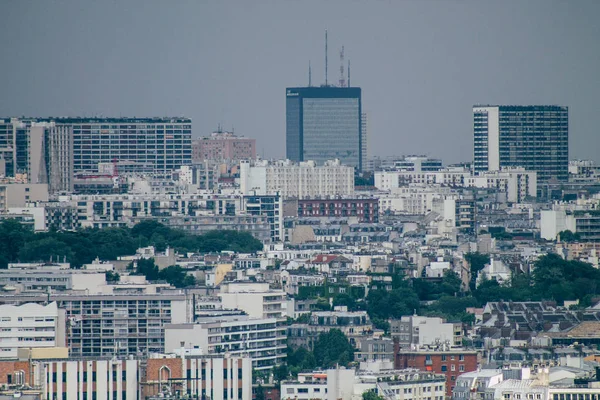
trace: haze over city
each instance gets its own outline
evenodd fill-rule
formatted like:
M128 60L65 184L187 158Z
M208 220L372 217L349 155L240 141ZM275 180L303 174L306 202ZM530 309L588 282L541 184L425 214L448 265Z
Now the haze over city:
M267 157L285 158L285 87L307 85L310 59L313 85L324 82L324 30L329 31L329 80L336 82L339 76L339 50L344 44L346 60L352 60L351 83L363 89L363 108L368 113L369 155L424 154L443 159L445 163L472 160L473 104L555 104L569 106L570 158L599 159L600 137L597 126L597 96L600 91L600 54L598 50L600 2L599 1L490 1L306 2L182 2L135 1L121 2L3 2L0 6L0 44L4 52L0 66L0 108L5 116L149 116L182 115L193 119L193 138L210 134L218 125L257 139L257 152Z

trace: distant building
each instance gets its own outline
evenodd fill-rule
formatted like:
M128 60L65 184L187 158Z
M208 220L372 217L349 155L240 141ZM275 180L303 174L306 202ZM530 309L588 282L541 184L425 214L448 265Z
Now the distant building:
M286 157L291 160L297 162L313 160L320 166L329 160L338 159L345 165L351 166L358 170L362 170L366 157L363 153L367 149L366 138L366 124L362 120L361 89L357 87L340 87L325 86L319 87L286 88Z
M391 336L396 339L401 347L410 348L417 348L421 346L436 346L445 344L450 347L458 347L462 346L462 323L447 323L442 318L436 317L408 316L404 316L400 319L394 319L390 320L390 328Z
M324 198L302 199L298 199L298 217L357 217L359 222L366 222L375 223L379 221L379 200L375 198L347 197L349 198L335 197L337 198Z
M341 165L340 160L330 160L319 166L313 161L294 163L289 160L273 162L261 160L252 163L248 161L242 161L240 165L240 189L242 194L269 195L278 194L285 199L292 198L300 199L332 196L352 196L354 191L354 169L349 166Z
M46 305L31 303L23 304L19 306L11 305L0 305L0 338L0 359L15 359L19 348L32 348L65 347L65 312L57 307L57 303L53 302Z
M474 169L476 173L488 171L496 171L504 167L522 167L528 170L537 171L538 183L546 183L551 180L568 181L569 155L568 138L569 134L568 115L568 108L561 106L497 106L473 106L474 130Z
M285 319L277 318L251 318L246 315L224 315L204 318L195 323L171 324L166 326L164 335L165 341L165 347L167 351L174 351L181 348L194 350L199 349L203 354L212 355L223 355L227 354L232 357L239 356L250 356L252 360L252 368L259 370L271 369L285 361L286 355L286 324Z
M256 158L256 139L237 136L232 132L226 132L219 130L206 137L202 137L192 142L192 162L197 163L207 161L215 161L219 162L226 161L238 161Z
M253 318L282 318L286 316L285 311L286 295L285 291L270 289L268 283L264 282L232 282L232 283L221 284L219 296L224 308L242 310Z
M252 360L247 356L215 356L195 354L193 350L183 349L186 353L178 352L177 356L171 355L147 359L144 377L140 381L140 397L131 396L131 398L170 398L177 393L199 399L224 400L252 400Z
M446 396L450 397L455 386L457 377L463 373L477 370L478 363L476 351L459 350L449 350L445 351L441 350L434 351L424 350L398 350L395 355L394 367L397 369L414 368L424 371L439 373L446 375Z

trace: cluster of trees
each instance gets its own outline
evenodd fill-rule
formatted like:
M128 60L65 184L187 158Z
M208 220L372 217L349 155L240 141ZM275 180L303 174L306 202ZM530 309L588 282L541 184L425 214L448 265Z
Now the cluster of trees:
M322 368L332 368L338 365L343 366L347 366L354 360L354 348L343 333L338 329L333 329L327 332L323 332L319 334L315 343L312 352L302 347L295 349L288 347L287 356L287 365L278 367L275 372L275 380L280 381L286 378L290 375L296 376L301 370L310 370L317 367Z
M263 248L261 242L248 233L228 230L208 232L202 235L193 235L180 230L170 228L155 221L144 221L131 228L82 229L75 232L45 232L35 233L17 221L11 219L0 222L0 268L6 268L9 262L32 262L56 260L70 262L75 269L97 257L104 260L113 260L120 256L134 254L137 248L153 245L159 252L169 247L184 252L217 252L225 250L240 252L255 252Z
M145 276L148 281L155 281L162 280L167 282L177 288L182 288L196 285L196 279L192 276L187 274L185 269L178 266L169 266L161 270L155 264L154 259L141 259L136 262L136 268L135 272ZM133 262L129 267L131 269L135 268Z
M489 256L478 253L469 253L465 257L469 264L471 273L471 280L468 285L464 286L459 276L454 271L446 271L442 279L438 281L420 278L408 279L392 279L392 290L380 289L369 289L366 299L362 290L347 290L343 294L321 288L311 288L302 293L302 297L317 298L319 309L327 310L331 308L329 297L333 298L333 305L346 305L350 311L366 310L375 327L389 331L388 319L416 313L428 316L439 316L455 322L474 323L474 316L465 312L467 307L480 307L491 301L530 301L553 300L561 304L566 300L579 300L581 306L591 305L592 298L600 295L600 271L589 264L577 261L568 261L554 254L543 256L535 264L532 274L515 274L510 281L502 285L484 276L477 286L476 277L490 261Z

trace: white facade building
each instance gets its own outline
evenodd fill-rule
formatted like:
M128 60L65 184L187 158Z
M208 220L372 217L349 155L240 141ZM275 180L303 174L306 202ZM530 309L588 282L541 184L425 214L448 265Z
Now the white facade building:
M496 189L507 194L507 201L512 202L521 202L527 197L537 197L537 173L520 168L504 168L498 171L483 172L474 176L469 170L462 168L447 168L439 171L383 171L375 172L375 187L381 190L391 190L412 184L431 185L440 185L456 187L470 187Z
M200 349L201 353L210 355L227 353L233 356L251 356L254 369L269 369L285 360L287 345L286 325L285 320L274 318L264 318L256 319L243 315L231 315L205 318L199 323L175 324L165 325L165 348L167 352L172 352L178 349Z
M242 310L248 314L251 318L282 318L286 316L285 303L286 305L286 293L281 290L271 290L268 283L256 282L233 282L221 285L219 296L224 308Z
M90 293L97 293L102 292L107 283L106 280L105 271L78 269L71 269L68 263L64 263L60 264L56 263L12 263L8 265L8 269L0 269L0 286L19 286L26 290L50 290L55 291L76 290L87 291Z
M19 306L7 305L0 305L0 359L13 359L17 357L18 348L61 347L65 347L65 314L64 310L58 309L56 301L47 305L43 305L34 303L27 303Z
M264 160L260 160L253 163L249 161L242 161L240 165L240 188L243 195L255 194L260 195L270 195L279 193L283 198L308 198L334 196L351 196L354 191L354 168L340 164L339 160L329 161L318 167L314 161L301 162L297 164L287 160L283 161L271 162Z

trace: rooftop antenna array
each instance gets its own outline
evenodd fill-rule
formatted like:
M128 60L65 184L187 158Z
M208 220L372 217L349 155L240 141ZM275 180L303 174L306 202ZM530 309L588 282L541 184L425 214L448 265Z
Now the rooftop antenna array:
M344 87L346 86L346 82L344 74L344 46L342 46L339 55L340 53L340 74L339 85L340 87Z
M350 86L350 60L348 60L347 77L347 84L349 88Z
M326 29L325 32L325 86L328 86L328 34Z

